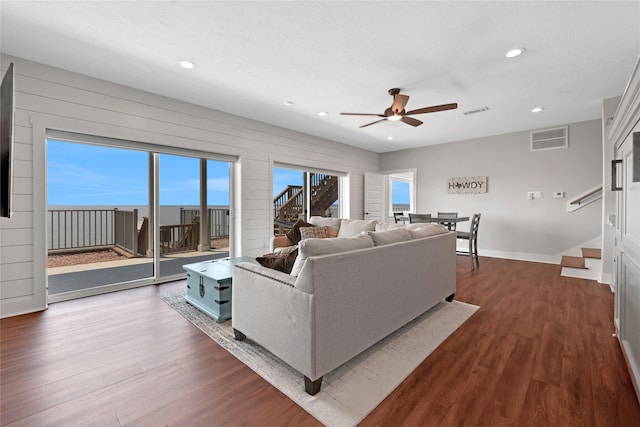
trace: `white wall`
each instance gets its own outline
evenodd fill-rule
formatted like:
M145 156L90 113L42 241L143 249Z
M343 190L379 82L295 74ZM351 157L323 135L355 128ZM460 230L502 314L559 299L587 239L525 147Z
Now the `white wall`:
M569 148L530 152L530 131L500 135L383 154L381 158L381 170L392 170L417 167L417 212L434 214L438 211L458 211L461 216L470 216L474 213L482 213L479 231L479 254L483 255L546 262L559 262L561 253L601 235L601 201L574 212L566 212L566 201L602 183L602 133L600 120L569 124ZM470 176L488 176L488 192L483 194L447 194L447 184L449 177L466 177ZM543 198L528 201L528 191L541 191ZM553 192L565 191L566 199L554 199ZM460 229L469 228L462 223Z
M235 211L233 220L240 228L241 239L235 247L244 255L257 255L268 252L272 213L271 166L274 161L348 173L351 218L363 218L364 170L377 171L379 167L379 154L178 101L24 60L2 55L2 74L10 62L14 61L16 77L15 182L14 216L10 219L0 219L0 317L44 309L46 305L45 274L46 245L44 213L46 209L46 172L45 136L46 128L235 156L240 159L236 170L241 191L238 197L239 209Z

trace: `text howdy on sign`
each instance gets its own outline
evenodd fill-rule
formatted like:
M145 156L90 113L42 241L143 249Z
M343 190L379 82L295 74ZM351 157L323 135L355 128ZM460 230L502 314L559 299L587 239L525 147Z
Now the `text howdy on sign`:
M485 176L483 177L459 177L449 178L448 187L448 193L452 194L465 193L487 193L487 177Z

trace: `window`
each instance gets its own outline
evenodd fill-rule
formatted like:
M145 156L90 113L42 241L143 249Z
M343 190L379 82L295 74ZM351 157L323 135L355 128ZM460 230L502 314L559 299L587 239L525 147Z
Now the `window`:
M388 185L389 191L388 204L389 210L388 215L392 217L394 212L402 212L406 213L411 212L415 212L414 181L415 172L403 172L401 173L388 174Z
M313 171L284 166L276 166L273 170L273 194L274 219L276 223L275 233L280 234L282 230L278 223L293 223L299 218L307 219L311 216L340 217L341 183L342 177L334 172Z

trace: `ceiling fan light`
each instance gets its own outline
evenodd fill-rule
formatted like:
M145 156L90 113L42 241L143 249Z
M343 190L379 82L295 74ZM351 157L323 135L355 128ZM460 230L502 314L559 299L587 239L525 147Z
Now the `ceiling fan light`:
M508 51L505 55L507 58L511 58L516 57L520 55L526 51L526 49L524 48L516 48Z
M398 115L394 115L387 117L388 120L393 121L398 121L402 119L402 116Z
M193 69L197 66L196 65L194 62L186 60L180 60L178 62L181 67L187 69Z

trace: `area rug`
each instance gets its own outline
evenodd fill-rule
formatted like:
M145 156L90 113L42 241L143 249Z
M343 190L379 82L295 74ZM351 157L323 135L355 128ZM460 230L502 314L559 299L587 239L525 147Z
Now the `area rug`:
M298 404L322 423L330 427L355 426L378 405L430 354L451 334L471 316L480 307L456 301L440 303L419 317L335 370L324 376L321 391L315 396L305 394L303 376L263 348L250 340L240 341L235 340L231 324L232 320L219 324L207 315L184 301L184 291L180 290L158 295L164 301L220 345Z

